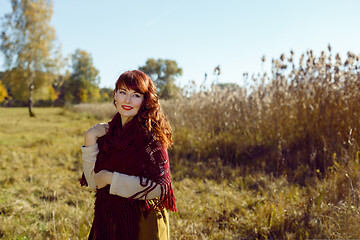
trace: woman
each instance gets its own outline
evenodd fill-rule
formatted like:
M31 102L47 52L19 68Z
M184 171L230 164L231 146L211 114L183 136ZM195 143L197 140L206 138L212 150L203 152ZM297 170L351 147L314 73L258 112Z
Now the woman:
M84 172L81 185L87 184L91 188L96 189L95 209L93 225L88 239L169 239L169 227L166 210L177 211L170 178L170 169L167 149L172 143L171 129L169 123L161 111L155 86L151 79L141 71L134 70L123 73L116 82L114 93L114 104L118 112L108 124L98 124L88 130L85 134L85 144L82 148L83 168Z

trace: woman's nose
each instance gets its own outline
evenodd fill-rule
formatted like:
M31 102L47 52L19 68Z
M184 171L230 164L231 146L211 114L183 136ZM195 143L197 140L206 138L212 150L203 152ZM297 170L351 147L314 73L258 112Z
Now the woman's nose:
M130 103L131 96L128 94L127 93L125 100L126 103Z

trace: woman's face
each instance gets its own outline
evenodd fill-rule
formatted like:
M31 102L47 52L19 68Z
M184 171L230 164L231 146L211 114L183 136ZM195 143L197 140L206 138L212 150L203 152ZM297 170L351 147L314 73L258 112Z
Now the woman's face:
M123 125L130 118L134 117L138 112L141 106L144 99L144 95L134 91L135 90L124 88L126 87L120 87L115 93L114 97L116 102L116 107L121 116Z

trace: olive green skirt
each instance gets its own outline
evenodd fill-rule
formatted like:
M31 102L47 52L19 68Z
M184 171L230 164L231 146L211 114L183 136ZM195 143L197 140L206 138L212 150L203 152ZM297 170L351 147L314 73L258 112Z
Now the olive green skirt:
M170 239L169 228L169 221L167 212L164 208L163 210L155 209L156 210L151 210L146 220L142 213L140 219L140 221L139 232L137 240L168 240ZM97 237L95 236L94 227L92 227L91 231L90 231L88 239L91 240L97 240Z
M164 208L163 210L151 210L148 217L145 219L143 215L141 215L140 222L140 228L138 238L138 240L168 240L170 239L169 230L169 221L167 212Z

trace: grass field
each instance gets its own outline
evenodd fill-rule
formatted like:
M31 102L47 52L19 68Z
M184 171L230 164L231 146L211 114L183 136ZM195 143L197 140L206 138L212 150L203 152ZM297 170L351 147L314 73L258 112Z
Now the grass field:
M334 165L331 173L321 180L315 179L312 185L304 186L289 182L286 176L274 176L262 172L246 174L239 168L233 168L215 160L204 162L191 162L184 159L171 159L172 176L177 205L179 213L170 213L172 239L295 239L318 238L360 238L360 211L359 202L360 168L357 159L345 165ZM80 147L83 143L83 134L89 127L100 121L85 113L78 113L60 108L34 108L37 118L29 118L26 108L0 108L0 239L86 239L91 226L93 214L94 193L78 185L78 179L81 175L81 158Z

